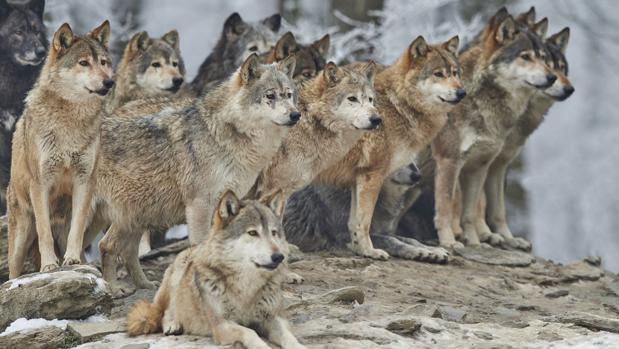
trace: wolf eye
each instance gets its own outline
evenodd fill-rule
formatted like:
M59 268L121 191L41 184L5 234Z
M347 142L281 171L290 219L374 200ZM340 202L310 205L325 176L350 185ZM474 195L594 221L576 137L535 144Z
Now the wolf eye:
M520 57L525 60L528 61L532 60L531 59L531 56L527 53L525 53L520 56Z
M253 237L257 237L259 235L257 231L255 230L251 230L247 231L247 234Z
M160 68L161 66L162 65L158 62L155 62L150 65L155 68Z
M19 30L15 31L15 34L18 35L22 35L23 33L23 31Z
M275 100L276 98L276 97L275 93L270 93L266 95L266 98L270 100Z
M89 62L85 60L81 60L80 62L79 60L79 64L84 67L85 67L89 66Z
M258 51L258 47L254 45L255 46L251 46L249 49L250 52L254 52Z
M292 93L288 92L286 96L287 96L288 99L292 98Z
M277 237L279 233L278 232L277 230L272 230L272 232L271 232L274 237Z
M372 103L373 103L373 98L371 97L369 97L369 102Z
M175 67L179 66L178 65L178 62L172 62L172 66Z
M106 60L101 60L101 65L104 66L108 63L107 62Z
M306 78L311 78L313 75L313 73L308 71L309 72L303 72L302 75Z
M354 102L358 102L358 101L357 97L351 96L347 98L349 101Z
M444 75L442 71L436 71L435 73L434 71L434 76L441 78L445 76Z

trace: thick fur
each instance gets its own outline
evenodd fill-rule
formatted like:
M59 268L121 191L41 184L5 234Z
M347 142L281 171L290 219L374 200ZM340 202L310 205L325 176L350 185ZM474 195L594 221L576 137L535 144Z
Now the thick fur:
M291 126L299 119L296 107L297 92L291 78L294 67L293 57L274 65L260 65L256 55L251 55L228 81L206 95L195 100L191 105L165 108L151 115L124 117L109 117L103 123L101 129L101 154L96 171L98 207L96 218L89 230L96 231L112 223L100 245L104 278L117 287L116 265L118 255L122 256L137 287L155 287L145 277L138 260L138 243L141 233L148 228L167 228L176 224L188 223L190 241L194 244L206 238L212 212L219 196L229 188L244 194L251 188L260 172L271 160Z
M162 284L157 293L152 304L141 302L135 305L128 315L128 331L130 336L152 333L161 331L168 335L186 334L211 336L219 346L240 343L247 349L270 348L259 336L265 337L285 349L298 349L305 348L295 338L282 314L284 307L281 289L288 251L281 224L281 216L284 204L283 196L277 195L263 203L256 201L239 201L233 193L228 192L222 197L213 217L213 226L206 241L181 253L167 269Z
M320 39L312 43L307 45L299 43L291 32L288 32L280 38L272 49L267 53L263 55L264 63L271 63L280 61L291 54L295 54L297 61L294 76L295 82L300 82L309 80L315 77L325 67L330 45L330 36L328 33Z
M342 160L319 175L315 182L318 183L352 187L351 213L348 226L351 236L351 249L360 255L378 259L388 259L388 254L384 251L373 247L369 233L374 207L384 180L395 171L411 163L419 151L428 145L446 122L447 111L464 96L459 77L459 65L455 54L459 40L455 37L440 45L428 45L422 37L418 37L404 52L397 62L381 71L375 78L375 87L377 94L376 104L383 121L381 127L374 132L366 134L360 140Z
M493 16L476 42L461 54L464 80L469 96L449 114L449 121L432 143L433 156L436 162L435 193L436 210L435 223L441 245L447 247L462 246L455 240L456 226L461 223L466 244L477 246L482 241L498 243L497 235L491 233L478 206L483 186L489 166L499 153L510 130L515 126L518 119L525 111L529 101L537 89L548 87L557 78L546 65L542 54L543 46L530 32L519 30L513 18L503 8ZM461 191L461 200L459 200L459 187Z
M24 107L24 99L36 80L43 64L42 63L47 53L48 44L43 23L44 0L31 0L20 5L10 4L5 0L0 0L0 7L0 145L0 215L4 214L6 201L5 194L8 185L10 172L12 135L16 122L22 114Z
M185 66L180 51L180 46L179 36L177 30L172 30L158 39L149 37L148 33L144 31L134 35L125 48L123 55L116 69L115 79L116 83L106 103L106 111L110 113L130 101L153 97L162 97L175 95L183 85L185 77Z
M37 236L41 262L41 271L48 271L58 267L50 219L67 201L71 203L71 227L66 242L66 250L63 260L64 265L80 263L83 247L83 236L92 206L95 180L94 174L99 148L99 131L103 98L113 83L110 79L112 72L107 50L110 31L107 21L87 35L79 37L73 34L68 24L62 25L56 33L40 76L27 98L24 114L17 124L13 145L13 155L8 196L9 244L9 259L10 279L19 276L23 267L25 255Z
M220 37L212 52L201 65L197 75L191 83L191 89L199 96L203 94L231 75L250 54L255 53L259 55L267 53L274 45L276 41L276 35L281 25L281 15L275 14L256 23L245 22L238 13L233 13L226 20Z

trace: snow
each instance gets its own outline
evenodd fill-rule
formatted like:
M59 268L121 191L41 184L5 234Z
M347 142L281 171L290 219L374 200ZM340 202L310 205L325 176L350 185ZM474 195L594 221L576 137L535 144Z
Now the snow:
M596 333L591 333L587 335L555 342L543 342L535 346L535 348L544 349L615 349L618 347L619 339L619 335L613 333L603 332Z
M166 240L175 239L182 239L188 236L188 234L187 225L176 225L168 230L166 233L165 238Z
M47 320L42 318L28 319L24 318L20 318L14 321L6 328L4 332L0 333L0 336L5 336L12 333L17 332L30 330L42 328L50 326L54 326L60 328L64 330L70 322L91 323L96 323L103 322L109 320L103 315L93 315L83 320L58 320L60 319Z
M51 274L45 273L40 273L42 274L37 274L32 276L22 277L18 279L13 280L9 280L8 283L10 283L8 290L11 290L21 286L24 285L37 281L41 280L45 280L51 277Z
M50 282L50 284L62 279L67 278L73 278L80 277L88 279L95 282L96 286L94 290L96 292L105 292L107 288L107 283L104 279L100 278L95 275L86 273L78 272L70 270L64 271L58 271L51 273L45 273L35 274L31 276L23 276L17 279L6 281L10 285L8 289L9 291L17 288L21 286L29 284L41 280L46 280L50 278L54 278Z

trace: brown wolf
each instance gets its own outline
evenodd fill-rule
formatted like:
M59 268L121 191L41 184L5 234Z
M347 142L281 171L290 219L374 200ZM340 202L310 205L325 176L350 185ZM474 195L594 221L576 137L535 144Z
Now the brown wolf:
M239 343L250 349L263 349L270 348L257 334L264 336L284 349L301 349L305 347L299 343L290 330L287 322L281 315L284 308L282 290L282 284L288 251L281 224L281 217L285 202L280 194L263 203L256 201L241 201L230 191L223 195L214 213L213 224L207 240L179 254L166 271L162 284L157 293L152 304L143 301L135 305L128 314L127 328L130 336L159 332L169 335L186 334L212 336L217 345L228 345Z
M542 56L543 47L533 34L519 30L513 19L503 7L490 20L477 40L460 55L463 68L463 74L469 97L449 114L449 121L432 143L433 156L436 162L435 195L436 214L435 223L441 245L445 247L461 246L454 238L454 221L461 222L466 242L471 245L480 245L480 240L494 243L492 234L478 208L478 203L489 165L499 153L508 134L524 111L536 89L544 89L555 81L556 77L546 65ZM462 213L458 213L458 184L461 189L461 200Z
M111 283L115 291L122 293L122 288L117 288L116 264L118 256L122 256L136 285L140 287L155 287L145 277L138 260L138 244L141 233L148 228L167 228L175 224L188 223L190 243L196 244L206 237L212 212L220 195L228 189L245 194L255 182L259 173L271 160L291 126L298 121L300 114L296 108L297 92L291 77L294 67L294 56L275 65L261 65L256 54L248 58L234 75L216 89L197 99L188 106L164 108L155 113L142 116L105 118L101 128L101 150L97 169L97 214L90 230L94 232L112 224L100 244L104 277Z
M63 24L56 32L40 77L28 95L24 113L17 125L14 137L13 156L8 196L9 244L9 256L10 278L20 276L26 253L37 236L41 262L40 271L49 271L59 266L50 221L50 213L54 212L59 200L71 201L71 224L62 265L80 264L83 247L83 236L91 209L95 182L94 171L99 150L99 130L101 122L100 114L104 97L113 85L111 64L107 51L110 32L109 21L105 22L84 37L75 35L68 24Z
M350 248L360 255L380 259L386 259L390 256L383 250L375 249L370 238L369 231L375 204L385 178L397 170L411 163L418 152L428 145L447 121L447 112L464 97L465 93L460 82L458 61L456 54L459 41L457 36L440 45L428 45L422 36L414 40L397 61L377 74L374 85L377 93L376 107L383 120L381 127L376 131L365 134L343 159L317 176L316 183L344 186L352 186L351 199L351 212L348 225L351 236Z
M296 58L296 66L294 76L296 82L306 81L316 76L319 72L323 70L325 66L330 44L330 35L326 34L320 39L308 45L305 45L297 42L292 32L288 32L280 38L272 49L264 55L264 63L270 63L277 62L282 60L291 54L295 54Z

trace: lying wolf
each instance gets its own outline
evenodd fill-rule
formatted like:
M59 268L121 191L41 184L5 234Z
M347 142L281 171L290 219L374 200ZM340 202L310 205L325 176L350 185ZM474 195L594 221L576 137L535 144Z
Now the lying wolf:
M284 206L283 196L279 193L263 203L256 201L241 201L231 192L226 192L214 212L212 227L207 240L179 254L166 271L161 285L152 304L143 301L135 305L128 314L127 327L130 336L159 332L169 335L187 334L211 336L218 345L242 344L249 349L261 349L270 348L258 335L264 336L284 349L301 349L305 347L299 343L290 330L287 322L281 315L284 308L282 290L282 285L288 252L281 225L281 217Z

